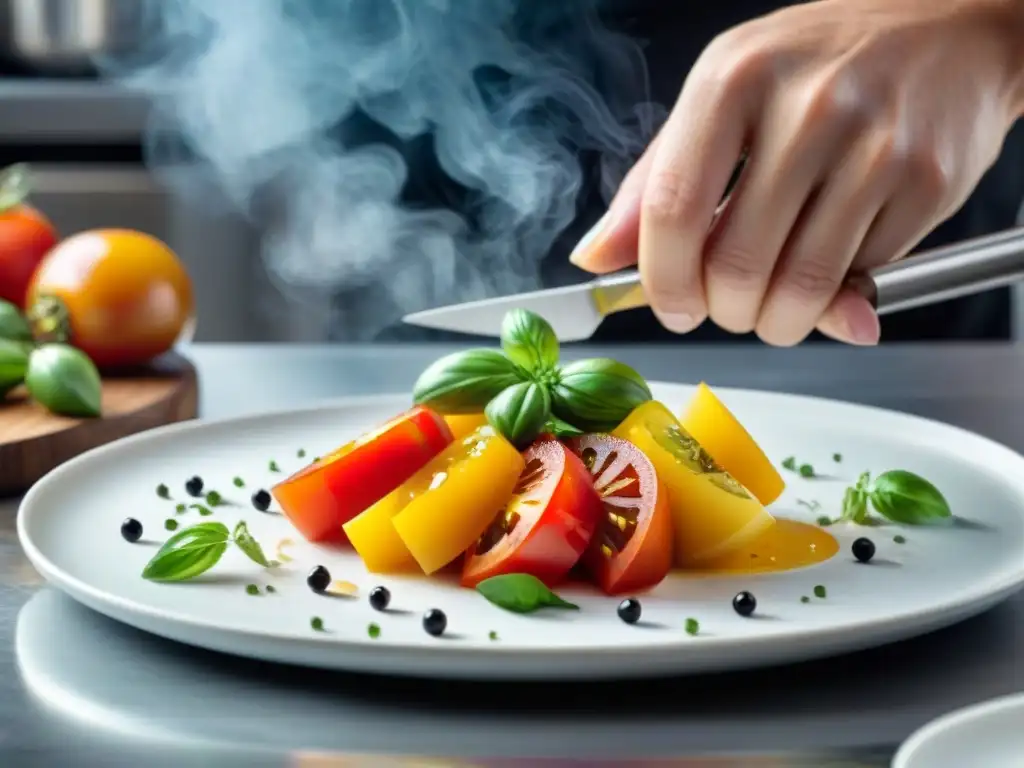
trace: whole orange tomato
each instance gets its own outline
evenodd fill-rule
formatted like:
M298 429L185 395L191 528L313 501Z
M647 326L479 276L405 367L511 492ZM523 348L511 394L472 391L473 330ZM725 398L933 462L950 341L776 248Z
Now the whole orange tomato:
M0 172L0 298L24 309L27 290L33 274L40 261L57 241L57 234L48 219L32 207L24 203L28 190L28 177L27 166L15 165Z
M131 230L105 229L82 232L62 241L48 253L37 269L28 292L28 313L37 339L67 341L85 352L99 366L123 366L143 363L169 350L184 332L191 332L194 308L191 282L182 264L168 246L150 235Z

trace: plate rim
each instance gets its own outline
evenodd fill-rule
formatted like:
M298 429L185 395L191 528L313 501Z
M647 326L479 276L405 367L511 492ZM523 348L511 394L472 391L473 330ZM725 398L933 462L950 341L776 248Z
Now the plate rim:
M1006 711L1019 708L1024 712L1024 691L980 701L952 711L931 720L912 733L902 744L894 757L892 768L911 768L915 754L942 733Z
M163 634L123 618L134 614L144 619L146 626L155 621L209 634L250 642L295 644L309 650L332 648L383 658L424 652L424 646L397 641L379 645L314 636L298 638L269 631L258 633L226 626L165 609L156 608L104 591L64 572L35 545L28 533L29 510L47 486L86 463L137 442L155 440L206 427L238 426L290 416L303 417L325 410L356 409L401 401L411 402L410 392L397 391L326 399L306 406L268 409L257 412L210 419L197 418L147 430L92 449L51 470L27 491L17 509L16 526L19 543L32 565L51 584L96 611L141 630L188 643L177 635ZM989 609L1024 587L1024 559L1016 570L1003 569L985 581L977 583L957 600L935 608L926 607L858 623L857 635L872 638L870 644L842 642L850 627L823 627L780 635L716 637L705 645L734 653L738 649L749 649L752 654L774 655L763 651L787 640L809 640L816 646L831 648L825 655L890 644L872 639L886 633L903 639L920 635L925 629L946 627ZM1024 455L992 438L937 419L829 397L725 386L714 389L727 402L730 395L778 400L803 400L853 413L868 413L907 424L918 424L950 430L1024 464ZM526 648L504 645L438 644L427 652L445 658L470 654L474 659L499 657L507 662L549 659L557 663L579 653L578 647ZM645 648L648 657L669 655L682 646L700 639L687 637ZM604 659L621 653L621 648L607 645L587 649L589 656ZM695 388L697 384L654 380L648 382L652 388ZM98 606L111 606L118 612L116 616ZM816 655L802 652L797 658L811 658ZM1024 497L1024 483L1019 490Z

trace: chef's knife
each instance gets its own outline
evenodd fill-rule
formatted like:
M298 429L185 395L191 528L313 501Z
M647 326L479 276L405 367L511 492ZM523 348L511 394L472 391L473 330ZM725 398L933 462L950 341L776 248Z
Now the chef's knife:
M848 279L848 284L871 301L881 315L935 303L1011 284L1024 279L1024 226L996 234L926 251ZM403 322L422 327L490 337L499 337L502 320L508 309L519 308L531 310L547 319L561 341L580 341L590 338L607 315L648 305L636 270L627 270L579 284L457 304L409 314Z

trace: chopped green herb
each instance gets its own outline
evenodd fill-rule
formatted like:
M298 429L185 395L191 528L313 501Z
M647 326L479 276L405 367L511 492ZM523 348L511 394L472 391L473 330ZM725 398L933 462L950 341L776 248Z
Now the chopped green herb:
M319 462L321 457L317 456L318 457L314 457L313 460L314 463Z
M826 527L832 525L833 521L832 519L826 516L819 516L816 521L819 526Z
M302 458L306 456L306 452L305 450L300 448L297 452L297 456L298 458Z
M206 495L206 502L212 507L221 505L222 501L222 497L220 493L215 490L210 490Z
M801 499L797 499L797 504L805 507L809 510L813 512L818 510L821 506L819 502L815 500L811 500L809 501Z
M782 461L782 467L788 470L795 471L796 469L796 461L795 457L790 456Z
M272 585L267 585L264 590L268 593L274 593L276 592L276 588Z
M252 595L258 595L260 594L258 585L254 584L248 584L245 589L247 594Z
M685 630L688 634L692 636L696 636L700 631L700 627L699 623L696 619L692 618L687 618L685 624Z
M802 596L799 601L804 604L810 603L810 597L806 596Z
M314 616L311 620L310 623L311 628L315 631L323 631L324 625L322 618Z
M810 478L815 476L815 471L813 467L809 464L801 464L798 471L801 477Z
M370 623L367 628L368 636L373 639L379 638L381 630L379 626L375 623Z
M817 585L813 588L813 592L816 598L822 599L826 598L827 594L826 588L822 585Z
M187 508L186 504L182 503L178 503L175 508L176 513L180 514L185 512Z
M894 536L893 541L898 544L904 544L906 541L905 537L901 535L898 535Z
M835 463L841 463L842 461L842 454L838 453L834 453L832 458Z
M497 632L493 630L489 632L488 636L490 640L494 641L498 640L498 636Z
M169 531L175 531L178 527L178 522L173 519L166 519L164 525L165 529Z
M170 499L169 487L162 483L157 486L156 491L157 495L162 498L166 499Z
M232 480L235 487L241 488L245 486L243 479L240 477L236 477Z
M213 511L207 507L201 504L190 504L190 508L197 510L200 516L209 516L213 514Z
M268 464L269 471L274 472L278 472L279 470L278 464L275 460L271 460Z

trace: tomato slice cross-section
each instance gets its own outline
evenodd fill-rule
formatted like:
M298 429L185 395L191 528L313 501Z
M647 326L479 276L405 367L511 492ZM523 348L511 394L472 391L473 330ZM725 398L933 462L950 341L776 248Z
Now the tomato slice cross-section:
M305 467L273 487L270 491L294 527L309 541L342 543L346 541L342 526L395 489L452 442L452 435L443 418L426 407L417 406Z
M675 539L675 564L680 567L691 567L727 554L752 541L774 525L774 519L752 493L720 466L693 436L688 433L663 404L652 401L637 407L615 430L615 434L633 443L650 459L667 491L672 514Z
M585 435L568 441L568 448L579 456L591 475L593 484L602 504L602 517L594 536L583 558L583 564L601 589L608 594L620 594L639 591L655 586L663 580L671 568L673 559L673 540L672 521L667 495L650 461L635 445L623 439L607 435Z
M579 458L555 438L540 438L523 453L525 465L507 504L496 516L485 533L466 554L461 579L462 586L473 587L485 578L508 573L529 573L551 587L562 581L587 549L602 516L602 505L589 473Z

